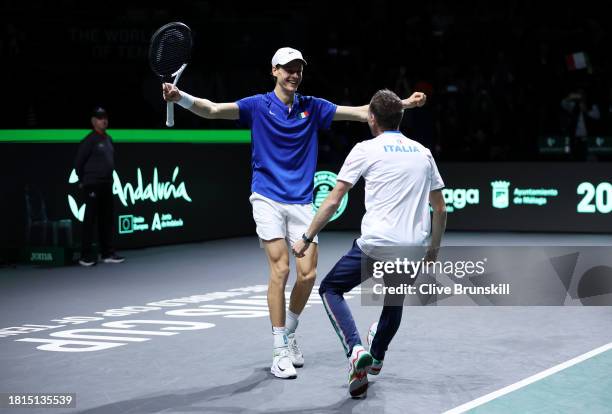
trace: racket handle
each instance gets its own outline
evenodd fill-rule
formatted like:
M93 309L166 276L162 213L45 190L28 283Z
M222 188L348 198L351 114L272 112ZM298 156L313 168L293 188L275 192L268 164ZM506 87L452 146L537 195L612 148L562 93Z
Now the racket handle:
M166 126L169 127L173 127L174 125L174 104L171 102L167 102L167 113Z
M174 104L171 102L167 102L167 115L166 126L169 127L173 127L174 125ZM187 64L185 63L174 73L170 76L174 77L173 85L175 86L177 83L181 75L185 68L186 68Z

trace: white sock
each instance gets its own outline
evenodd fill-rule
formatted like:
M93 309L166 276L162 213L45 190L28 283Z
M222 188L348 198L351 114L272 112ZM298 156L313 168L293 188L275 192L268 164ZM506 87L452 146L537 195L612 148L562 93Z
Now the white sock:
M288 339L286 333L286 328L284 327L273 327L272 329L273 333L274 347L275 349L280 348L284 348L288 346Z
M287 309L286 316L286 330L288 335L294 333L298 325L299 321L298 322L299 315L292 312L291 310Z

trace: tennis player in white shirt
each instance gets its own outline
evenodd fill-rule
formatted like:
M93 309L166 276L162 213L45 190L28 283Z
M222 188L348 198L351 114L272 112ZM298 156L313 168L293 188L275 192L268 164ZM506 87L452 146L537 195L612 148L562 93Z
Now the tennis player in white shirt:
M390 90L380 90L373 97L369 105L368 123L374 138L359 143L352 149L338 175L336 185L319 209L303 238L295 242L292 248L294 255L301 257L309 247L308 240L316 236L328 222L339 206L342 198L362 176L365 181L365 200L366 212L362 220L361 235L353 244L351 250L341 258L321 282L319 291L331 322L339 337L349 360L349 392L354 398L365 395L368 384L367 373L377 375L381 370L387 349L400 324L403 307L384 305L378 324L373 324L370 330L371 342L369 351L364 348L350 310L342 295L362 283L362 260L372 260L370 255L377 247L410 246L426 246L425 260L435 260L446 225L446 207L441 190L444 184L430 151L419 143L406 137L398 130L403 114L402 100ZM430 212L430 204L433 209L433 221Z

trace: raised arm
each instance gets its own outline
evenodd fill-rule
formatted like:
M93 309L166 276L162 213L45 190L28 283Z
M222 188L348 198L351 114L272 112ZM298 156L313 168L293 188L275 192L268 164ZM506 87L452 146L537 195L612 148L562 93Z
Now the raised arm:
M348 121L367 122L367 120L369 105L365 105L361 106L338 106L333 119L335 121ZM416 107L420 107L424 105L426 101L426 95L421 92L414 92L411 96L403 100L402 101L404 109L408 109Z
M162 87L163 96L166 101L177 103L181 102L181 106L185 107L193 113L201 117L209 119L221 119L234 120L239 119L239 107L235 102L225 103L216 103L206 99L194 97L185 93L180 91L177 87L169 83L164 83Z

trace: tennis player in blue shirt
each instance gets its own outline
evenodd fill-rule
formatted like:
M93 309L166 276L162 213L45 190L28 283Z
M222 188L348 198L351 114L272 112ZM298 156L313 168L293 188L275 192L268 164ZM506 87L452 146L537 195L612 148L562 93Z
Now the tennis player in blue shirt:
M332 121L349 121L368 122L368 106L338 106L326 100L297 93L306 63L300 51L289 47L277 49L271 61L271 74L276 80L274 90L270 93L254 95L231 103L216 103L206 99L193 97L169 83L162 84L164 100L174 102L203 118L237 120L252 131L252 194L250 198L256 230L269 262L270 274L267 296L274 342L273 361L270 372L280 378L297 378L295 367L302 367L305 361L294 336L299 316L304 308L315 283L318 252L317 237L311 238L306 231L313 217L312 202L313 184L318 152L318 129L329 129ZM297 278L290 297L289 308L285 309L285 288L289 274L289 251L291 244L298 240L314 244L302 257L296 258ZM401 102L405 109L424 105L427 96L419 91Z

